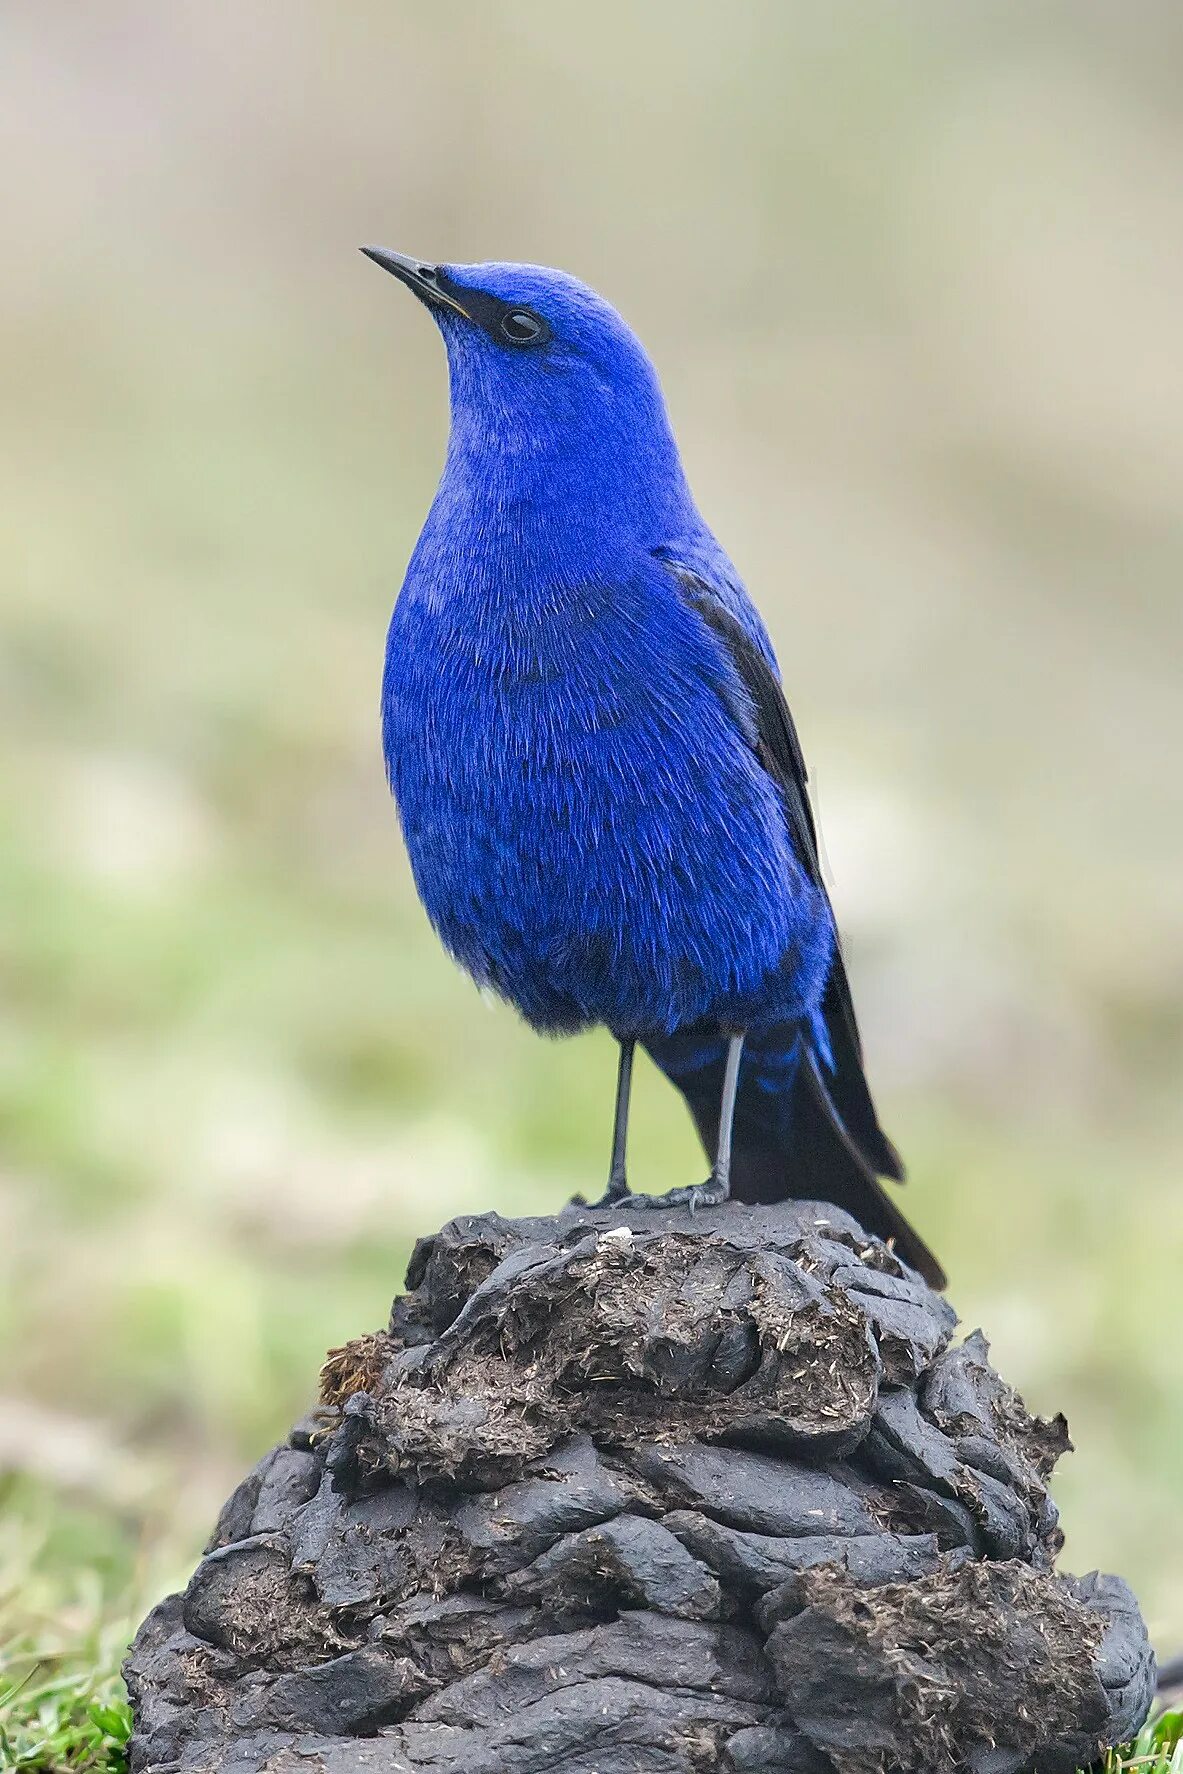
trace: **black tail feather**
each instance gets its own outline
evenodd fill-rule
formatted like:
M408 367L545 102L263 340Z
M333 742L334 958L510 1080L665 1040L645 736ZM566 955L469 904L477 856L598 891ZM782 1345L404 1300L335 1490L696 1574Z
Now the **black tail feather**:
M833 1067L827 1078L827 1090L841 1121L871 1171L903 1182L905 1173L900 1156L881 1128L865 1077L862 1047L841 949L836 952L822 1006L822 1014L831 1048Z
M847 1209L866 1230L890 1242L903 1260L921 1273L932 1288L943 1289L947 1279L940 1263L898 1209L843 1122L814 1053L808 1048L803 1055L793 1107L796 1136L793 1143L794 1169L799 1150L806 1152L805 1169L816 1178L816 1195ZM793 1195L800 1193L794 1182Z
M880 1128L863 1072L861 1050L844 974L839 963L837 984L828 992L823 1010L834 1063L832 1069L820 1059L808 1030L788 1027L753 1037L741 1079L733 1128L731 1190L734 1200L769 1204L788 1199L828 1201L850 1213L869 1232L891 1242L900 1256L938 1290L947 1283L942 1266L901 1213L878 1177L903 1178L903 1168L895 1149ZM654 1058L685 1096L708 1155L716 1147L725 1044L721 1039L701 1063L684 1064L685 1054L703 1046L703 1033L648 1043ZM760 1051L786 1056L796 1047L796 1063L786 1068L784 1089L770 1089L759 1078Z

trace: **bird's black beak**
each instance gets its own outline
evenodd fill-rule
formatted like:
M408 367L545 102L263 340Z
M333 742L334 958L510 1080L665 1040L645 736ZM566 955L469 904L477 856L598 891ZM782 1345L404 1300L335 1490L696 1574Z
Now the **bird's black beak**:
M365 246L360 249L368 258L400 280L428 307L446 309L468 318L466 310L450 291L444 288L439 268L403 254L377 247Z

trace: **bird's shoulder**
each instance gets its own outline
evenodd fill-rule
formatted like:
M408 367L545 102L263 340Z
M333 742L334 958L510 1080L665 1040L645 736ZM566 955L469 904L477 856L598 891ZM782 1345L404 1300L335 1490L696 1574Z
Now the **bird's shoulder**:
M737 626L743 638L766 662L774 676L779 680L780 672L770 635L757 607L734 565L713 538L659 546L652 551L654 558L675 581L683 598L698 606L700 614L717 610Z

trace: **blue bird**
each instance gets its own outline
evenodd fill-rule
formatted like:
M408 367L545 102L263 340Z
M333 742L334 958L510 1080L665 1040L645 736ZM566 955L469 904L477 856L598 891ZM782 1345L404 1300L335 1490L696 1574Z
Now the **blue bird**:
M442 478L408 568L389 628L382 696L384 750L416 885L441 942L473 979L512 1003L534 1029L561 1035L604 1024L621 1047L607 1204L647 1207L817 1198L845 1208L939 1286L942 1270L878 1181L904 1175L871 1101L836 925L822 878L801 750L766 629L732 564L698 512L686 480L656 373L636 337L608 302L564 272L517 264L442 265L371 247L362 249L424 302L444 335L450 376L451 428ZM708 1183L654 1197L630 1193L624 1157L633 1056L639 1041L686 1099L713 1167Z

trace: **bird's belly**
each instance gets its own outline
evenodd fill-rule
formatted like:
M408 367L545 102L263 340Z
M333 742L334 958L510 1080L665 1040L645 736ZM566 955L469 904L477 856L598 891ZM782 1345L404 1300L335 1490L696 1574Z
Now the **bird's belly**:
M452 700L445 736L414 697L387 699L385 743L415 884L444 945L475 979L508 999L538 1028L564 1032L603 1022L619 1034L667 1031L707 1019L738 1027L805 1014L820 1000L833 943L828 908L794 859L777 793L746 748L709 705L670 732L668 712L657 699L634 698L623 711L618 700L495 693L485 683L482 695Z

